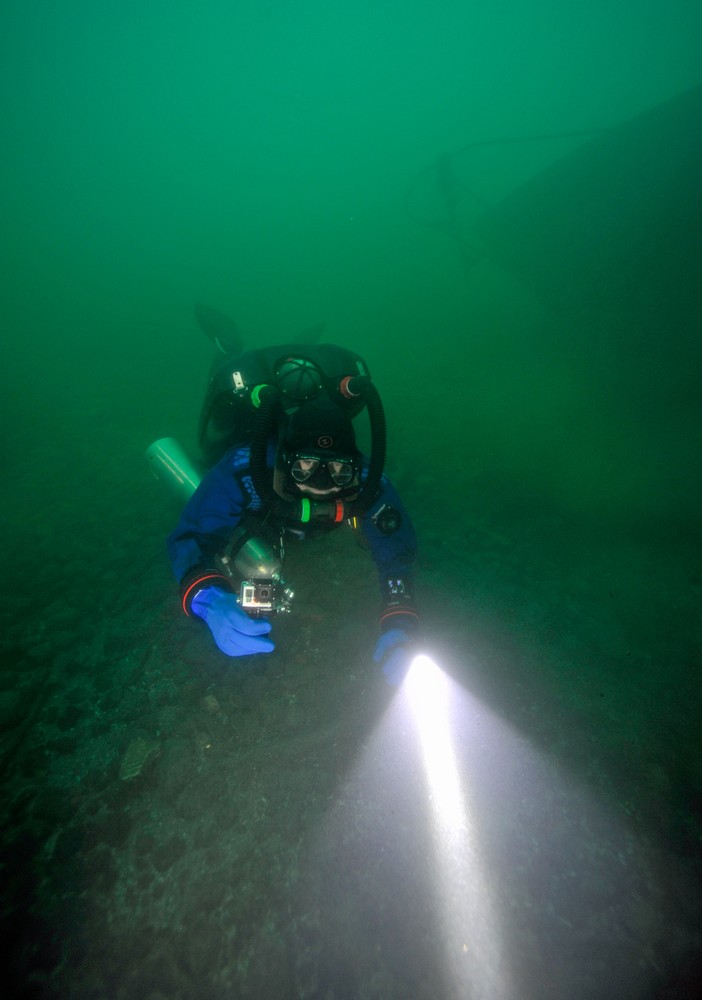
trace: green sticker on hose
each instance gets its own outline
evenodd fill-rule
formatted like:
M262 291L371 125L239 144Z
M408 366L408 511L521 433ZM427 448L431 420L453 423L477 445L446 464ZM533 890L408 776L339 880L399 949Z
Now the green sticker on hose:
M259 385L255 386L251 393L251 399L252 405L256 408L260 407L261 403L260 396L261 391L267 387L264 383Z
M311 501L307 498L302 498L301 501L301 514L300 519L302 523L306 523L310 521L311 515Z

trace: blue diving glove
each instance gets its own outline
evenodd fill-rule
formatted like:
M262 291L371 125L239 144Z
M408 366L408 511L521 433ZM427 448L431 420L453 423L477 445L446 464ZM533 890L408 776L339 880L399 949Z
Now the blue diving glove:
M217 645L222 652L232 657L271 652L275 648L272 640L262 637L271 631L271 623L265 620L255 620L250 617L239 607L235 595L216 587L202 589L193 599L191 605L192 612L204 620L210 629Z
M411 648L412 634L407 629L393 628L381 634L376 644L373 658L376 663L382 663L382 668L387 683L392 686L399 686L402 682L408 671L414 655Z

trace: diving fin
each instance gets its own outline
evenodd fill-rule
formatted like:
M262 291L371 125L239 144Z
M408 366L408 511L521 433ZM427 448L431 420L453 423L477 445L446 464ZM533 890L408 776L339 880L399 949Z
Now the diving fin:
M201 328L206 335L214 344L218 351L227 357L237 356L244 351L243 342L235 322L227 315L198 301L195 306L195 314ZM295 339L296 344L317 344L321 339L326 325L324 321L302 331Z
M297 342L301 344L315 344L320 341L326 325L325 321L322 321L314 326L306 329L301 333L297 339Z
M225 356L235 356L243 352L243 343L236 325L232 319L223 313L213 308L198 302L195 306L195 315L202 330L214 344L217 349Z

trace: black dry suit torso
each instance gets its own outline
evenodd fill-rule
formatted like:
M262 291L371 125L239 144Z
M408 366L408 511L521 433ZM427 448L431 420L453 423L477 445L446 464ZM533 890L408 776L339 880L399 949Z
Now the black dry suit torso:
M361 515L370 507L379 491L385 456L385 421L381 402L363 359L353 351L331 344L287 344L252 350L216 362L212 370L199 424L199 442L206 465L212 466L234 445L249 444L251 449L251 471L256 490L266 507L278 517L298 521L338 521L345 517ZM351 420L367 406L371 431L371 453L368 471L358 497L348 502L311 503L308 499L284 500L273 489L271 472L266 466L266 449L287 415L319 396L326 397Z

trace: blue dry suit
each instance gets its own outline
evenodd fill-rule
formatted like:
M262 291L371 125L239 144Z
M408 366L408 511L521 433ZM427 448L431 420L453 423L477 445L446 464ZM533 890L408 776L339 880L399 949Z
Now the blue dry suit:
M199 586L219 586L223 578L213 569L216 555L225 548L245 512L265 514L264 505L255 490L250 471L250 447L246 444L231 450L207 473L183 510L178 524L166 541L174 574L181 587L184 611L189 614L193 581ZM379 574L382 599L380 626L383 633L395 629L411 629L416 625L417 617L411 593L412 568L416 552L416 538L414 528L392 484L383 475L380 494L359 522ZM381 531L374 519L385 506L399 513L399 527L390 533ZM266 464L272 469L275 459L275 445L269 444Z

